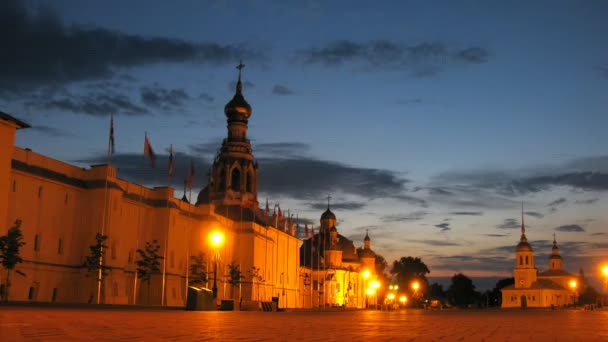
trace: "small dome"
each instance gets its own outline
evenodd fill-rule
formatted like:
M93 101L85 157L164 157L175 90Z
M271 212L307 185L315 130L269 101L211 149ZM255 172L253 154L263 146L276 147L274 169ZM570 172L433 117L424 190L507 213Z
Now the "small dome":
M364 242L370 241L370 238L367 232L366 231L366 235L364 239Z
M195 205L205 204L209 204L210 202L210 200L209 187L207 186L200 191L197 197L197 201L196 201Z
M516 251L519 252L532 252L533 250L531 245L526 241L521 241L517 246Z
M336 220L336 217L334 213L328 208L322 215L321 218L322 220L327 219L331 219Z
M559 255L552 255L548 258L551 260L560 260L563 258Z
M234 96L226 105L224 109L225 115L230 118L233 115L241 115L246 118L250 118L252 110L251 107L244 98L241 91L242 85L240 79L237 83L237 87L236 92Z
M376 256L376 254L370 249L363 249L359 250L359 254L358 252L360 258L375 258Z

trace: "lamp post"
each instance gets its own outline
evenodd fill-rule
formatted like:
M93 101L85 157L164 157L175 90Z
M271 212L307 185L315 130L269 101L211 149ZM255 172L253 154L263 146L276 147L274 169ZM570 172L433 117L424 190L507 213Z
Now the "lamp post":
M417 293L420 287L420 285L418 281L414 281L411 286L412 286L413 291L414 289L413 298L415 307L417 307L417 301L418 293Z
M608 294L608 264L607 264L602 267L602 273L604 277L604 293L602 297L602 307L604 304L604 300Z
M210 235L210 243L214 250L215 255L214 266L214 278L212 290L213 298L216 299L218 290L217 285L217 277L218 259L219 257L218 250L223 244L224 240L224 236L222 232L215 230Z
M573 305L576 306L577 296L577 288L578 284L576 280L571 280L569 283L570 288L573 290Z
M370 287L373 291L372 293L374 296L374 309L378 310L377 309L377 294L378 290L381 286L380 282L376 280L374 280L370 283Z
M403 296L400 296L399 300L404 307L407 301L407 297L405 295L401 295Z

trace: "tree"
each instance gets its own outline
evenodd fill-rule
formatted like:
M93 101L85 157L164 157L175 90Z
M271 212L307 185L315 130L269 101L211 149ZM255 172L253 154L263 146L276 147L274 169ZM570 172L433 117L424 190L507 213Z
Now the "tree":
M578 298L578 303L581 304L594 304L598 303L601 296L596 289L591 286L587 286L583 291Z
M190 273L189 280L189 286L198 286L200 287L208 281L208 278L206 270L205 254L203 252L199 252L198 255L190 256L190 264L189 269Z
M229 270L228 277L228 282L231 286L231 298L235 299L234 298L234 288L240 285L241 281L244 277L241 272L240 269L240 265L239 265L234 262L233 262L227 266Z
M463 273L458 273L453 276L451 280L451 284L447 292L450 304L461 307L465 307L475 302L477 296L477 292L475 290L475 286L470 278L466 277Z
M96 243L89 246L90 251L90 255L86 256L83 266L87 268L87 272L86 276L93 276L97 277L97 282L101 282L98 286L101 288L100 295L104 293L104 280L108 273L107 272L110 268L103 263L107 247L104 243L108 238L108 236L97 233L95 239ZM92 294L89 303L94 299ZM99 298L100 303L102 298Z
M26 244L23 240L23 235L21 229L22 220L17 219L12 227L8 231L6 235L0 237L0 261L4 269L7 271L5 280L4 293L0 293L0 298L8 302L10 285L11 285L10 278L11 272L14 271L21 276L25 276L25 273L16 269L17 265L23 262L23 259L19 256L20 248Z
M425 275L431 272L420 258L408 256L409 257L401 257L400 260L394 260L390 273L396 277L400 289L409 293L411 298L414 291L418 297L419 295L428 289L428 281ZM420 287L416 292L412 287L413 282L418 282Z
M496 284L494 288L488 295L489 296L488 301L488 305L491 306L501 306L502 300L502 296L501 291L504 287L512 285L514 285L515 281L514 282L514 277L509 277L511 278L504 278L499 280Z
M148 304L150 301L150 291L151 277L152 275L160 272L160 261L165 258L161 256L158 253L160 249L160 245L158 243L156 239L151 242L147 242L144 250L140 249L136 250L139 255L139 260L136 261L137 270L137 274L142 283L145 282L147 283L148 293Z
M260 299L260 284L265 282L265 280L260 272L260 268L253 266L251 270L249 270L250 276L252 280L257 286L257 294L258 302Z
M376 254L375 263L375 271L378 276L383 275L381 276L385 276L388 265L387 261L385 259L382 255Z

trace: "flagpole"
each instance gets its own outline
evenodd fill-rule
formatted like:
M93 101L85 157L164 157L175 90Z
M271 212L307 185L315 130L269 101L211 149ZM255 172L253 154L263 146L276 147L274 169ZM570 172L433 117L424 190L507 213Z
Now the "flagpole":
M111 113L110 129L110 133L108 141L107 159L106 172L104 182L104 196L102 216L101 232L101 236L104 236L105 232L106 221L107 211L108 183L109 171L111 163L111 156L113 152L114 148L114 140L113 117L113 113ZM103 243L100 247L100 252L99 265L97 279L97 304L101 304L101 291L103 276Z
M164 255L163 264L162 285L161 302L161 306L165 306L166 294L166 270L168 243L169 232L171 221L169 206L170 200L170 187L171 181L170 181L173 171L173 152L172 145L170 145L170 150L167 180L167 200L166 205L168 222L167 220L167 227L165 232Z
M141 214L142 208L144 204L143 199L144 185L144 171L145 159L148 142L147 135L147 131L145 131L144 150L141 160L140 178L141 180L140 185L139 204L138 217L136 237L136 247L134 257L134 263L137 256L137 252L139 244L139 240L141 220ZM136 265L134 272L133 300L133 304L137 304L137 281L138 277L137 272L137 267Z

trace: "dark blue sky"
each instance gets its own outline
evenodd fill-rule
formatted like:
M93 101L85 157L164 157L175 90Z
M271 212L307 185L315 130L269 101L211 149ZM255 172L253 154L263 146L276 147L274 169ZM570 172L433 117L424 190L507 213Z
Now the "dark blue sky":
M520 203L524 201L529 237L539 254L537 267L544 269L552 233L556 232L568 267L575 272L581 266L592 276L608 247L606 214L608 182L608 43L608 3L601 1L396 1L392 2L324 1L7 1L0 5L0 35L5 46L0 57L0 109L32 123L35 128L19 132L17 144L70 163L86 166L104 160L110 111L115 112L118 175L135 181L145 130L160 154L172 143L177 153L178 177L173 181L179 190L189 155L197 159L197 189L205 185L204 173L226 132L223 106L233 96L237 60L244 59L244 95L253 108L249 133L261 170L260 197L297 212L300 217L318 222L328 192L332 195L341 233L360 242L369 228L374 249L389 260L406 255L422 256L435 275L450 275L458 270L473 275L508 275L512 264L512 251L519 237ZM165 178L161 169L145 178L148 186L163 185Z

